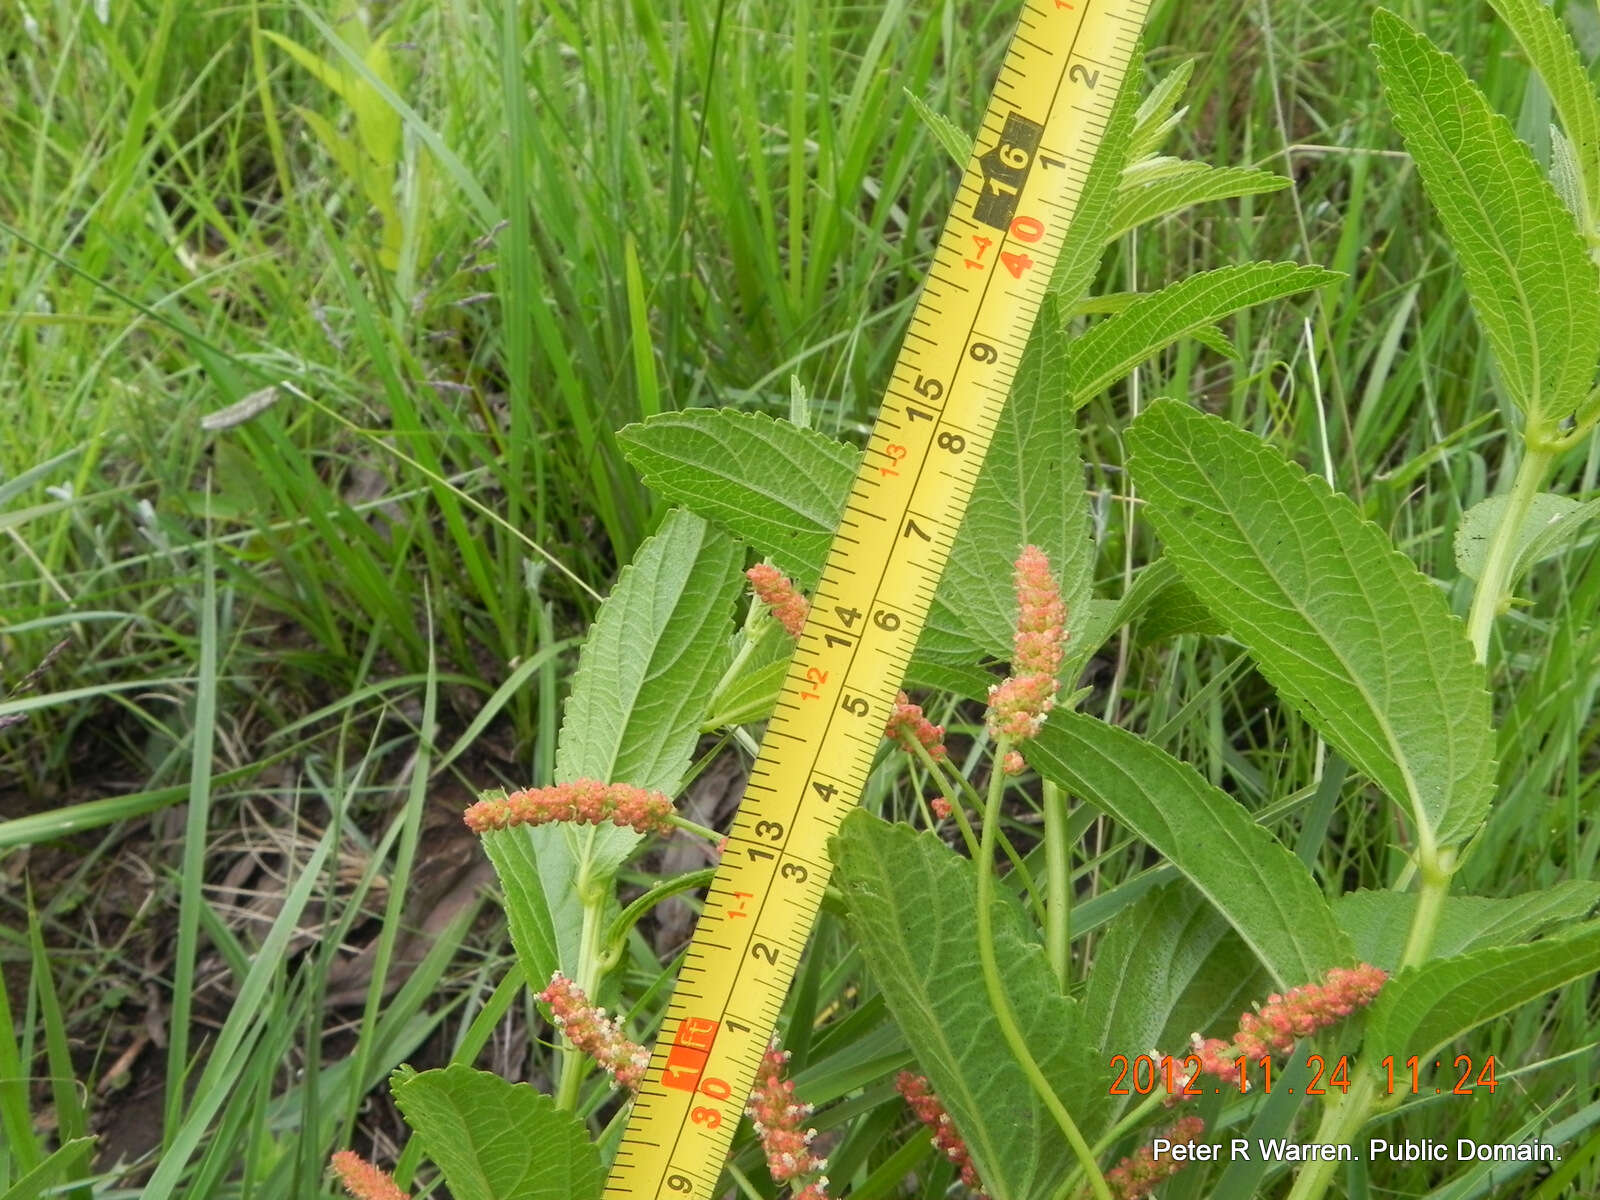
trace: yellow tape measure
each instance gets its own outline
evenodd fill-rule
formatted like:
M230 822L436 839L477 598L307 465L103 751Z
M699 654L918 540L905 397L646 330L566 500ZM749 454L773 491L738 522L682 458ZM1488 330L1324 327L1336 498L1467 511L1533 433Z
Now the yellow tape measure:
M768 729L732 828L606 1186L606 1195L637 1200L706 1200L713 1195L739 1118L814 922L832 866L826 843L860 795L906 670L1144 20L1149 0L1027 0L902 348Z

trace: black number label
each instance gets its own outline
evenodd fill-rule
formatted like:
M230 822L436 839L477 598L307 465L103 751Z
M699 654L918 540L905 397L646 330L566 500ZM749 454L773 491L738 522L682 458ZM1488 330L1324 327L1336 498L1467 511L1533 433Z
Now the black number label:
M861 614L858 609L836 606L835 611L841 621L847 629L853 627L854 622L860 619Z
M1078 63L1074 63L1069 68L1069 79L1082 83L1091 90L1095 89L1099 75L1099 71L1089 69Z
M994 363L998 357L998 352L994 346L985 342L973 342L969 348L969 354L974 360L984 363Z
M837 786L814 779L810 785L823 801L831 802L838 790Z
M947 431L942 431L936 439L936 443L939 448L954 454L961 454L965 448L965 438L960 434Z
M934 413L922 410L912 405L906 405L905 410L908 420L912 421L919 420L934 420Z
M779 872L786 878L802 884L808 877L808 873L805 867L796 863L784 863Z
M903 532L903 537L910 537L915 536L927 542L932 542L931 534L923 530L917 524L913 518L908 518Z
M758 940L751 943L750 956L764 961L770 965L776 965L779 954L778 949L764 942Z
M665 1181L666 1187L673 1191L686 1193L692 1191L693 1184L689 1178L681 1174L670 1174Z
M779 822L763 820L756 823L752 832L757 836L775 842L782 841L784 833L784 826Z
M869 701L864 697L857 696L853 697L845 696L841 702L841 708L857 717L866 717L870 709Z
M874 625L887 632L894 632L900 627L901 621L897 614L886 610L879 610L873 614Z
M913 386L916 391L930 401L937 401L942 397L943 385L936 379L918 375L916 382Z

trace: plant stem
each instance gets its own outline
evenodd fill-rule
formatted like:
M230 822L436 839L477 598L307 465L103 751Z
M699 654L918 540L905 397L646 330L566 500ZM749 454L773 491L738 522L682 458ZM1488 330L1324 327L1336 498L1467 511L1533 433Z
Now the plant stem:
M1020 1028L1001 979L993 943L993 862L1005 776L997 764L990 778L977 867L977 918L980 967L989 1001L1012 1054L1042 1102L1051 1113L1075 1153L1097 1200L1112 1200L1112 1195L1090 1147L1033 1057ZM1003 737L997 740L992 763L999 764L1010 750L1010 739Z
M1494 621L1508 598L1510 575L1520 534L1534 499L1548 476L1556 451L1542 444L1529 442L1526 446L1482 566L1468 619L1468 634L1478 663L1487 662L1488 644Z
M595 830L591 828L574 883L583 909L578 961L573 982L592 1003L597 1003L597 987L602 971L602 929L609 882L595 879L590 871ZM564 1050L560 1078L555 1098L558 1109L575 1112L580 1086L588 1065L586 1056L570 1046Z
M1047 904L1046 937L1045 942L1048 959L1063 990L1068 985L1070 958L1070 921L1071 911L1069 847L1066 839L1067 816L1065 798L1057 785L1045 780L1042 791L1047 868L1046 900Z
M1428 958L1456 861L1455 850L1447 849L1420 863L1421 885L1400 968L1419 965ZM1333 1098L1325 1110L1315 1138L1316 1142L1333 1145L1350 1143L1381 1101L1377 1089L1378 1074L1374 1063L1362 1062L1355 1073L1357 1078L1349 1091ZM1318 1160L1299 1174L1287 1200L1320 1200L1337 1170L1337 1163Z

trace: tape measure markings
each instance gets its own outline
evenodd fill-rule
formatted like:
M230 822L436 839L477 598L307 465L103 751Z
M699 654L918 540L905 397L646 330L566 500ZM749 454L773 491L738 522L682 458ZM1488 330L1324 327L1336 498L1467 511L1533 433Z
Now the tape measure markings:
M975 152L968 162L894 368L774 712L663 1020L650 1065L607 1181L606 1193L647 1200L711 1196L748 1092L806 944L832 868L826 842L865 787L891 703L908 666L1066 233L1148 0L1123 0L1124 13L1090 0L1068 18L1027 0L984 116ZM1077 21L1063 55L1028 37L1045 20ZM1051 70L1056 74L1040 121L1008 96L1042 90ZM1103 109L1062 102L1069 81L1104 99ZM978 290L956 275L964 266L984 272ZM1079 50L1090 30L1100 36L1092 55ZM1117 37L1105 38L1109 18L1129 27ZM1107 71L1114 86L1096 90Z

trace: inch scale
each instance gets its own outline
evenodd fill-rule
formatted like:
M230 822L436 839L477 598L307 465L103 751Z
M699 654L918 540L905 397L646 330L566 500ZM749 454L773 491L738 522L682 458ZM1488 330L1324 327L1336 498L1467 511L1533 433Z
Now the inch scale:
M1111 111L1146 15L1148 0L1026 0L831 548L781 693L732 827L605 1188L607 1197L631 1200L709 1200L817 914L832 867L826 842L860 796Z

